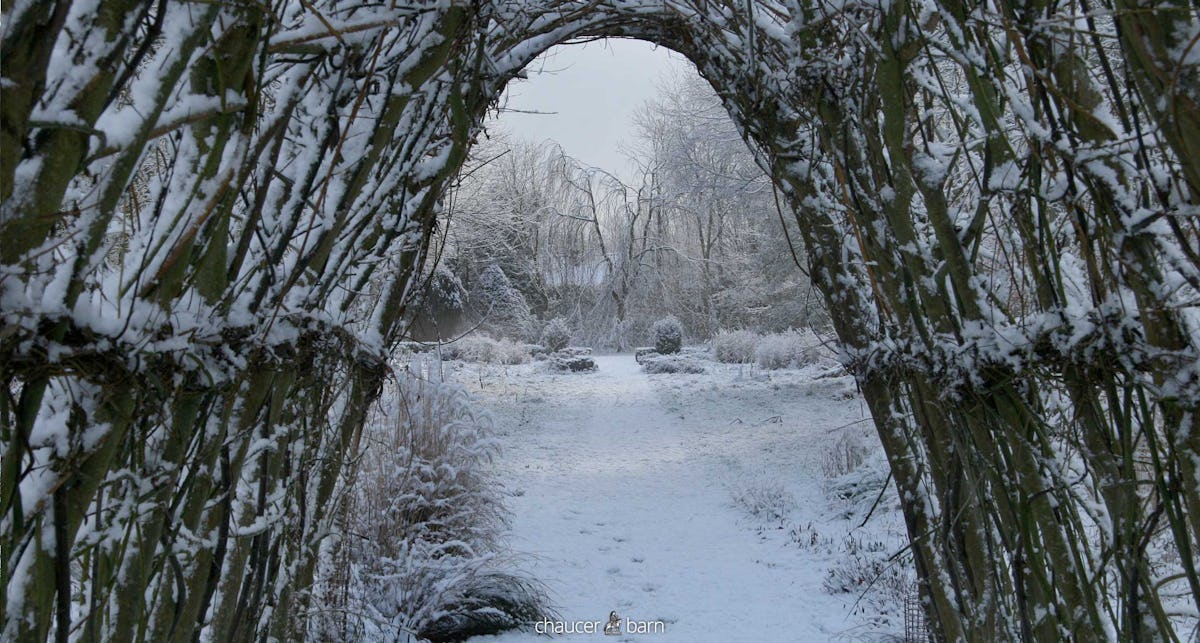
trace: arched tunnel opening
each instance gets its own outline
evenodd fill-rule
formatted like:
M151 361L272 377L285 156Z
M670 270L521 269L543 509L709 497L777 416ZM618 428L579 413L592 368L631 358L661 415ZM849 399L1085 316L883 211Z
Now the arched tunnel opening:
M535 618L533 634L601 632L613 613L623 634L657 633L679 640L703 640L713 621L732 624L740 637L767 641L785 631L799 640L817 640L851 631L898 636L905 632L904 605L916 601L916 575L906 547L900 501L888 484L886 460L852 376L840 365L833 328L807 273L800 231L779 212L776 191L713 90L681 56L639 40L593 40L553 48L529 64L490 118L450 193L434 234L425 273L428 286L398 360L429 377L463 386L492 414L499 455L488 471L511 513L506 553L521 562L507 571L546 582L541 600L557 607L555 616Z

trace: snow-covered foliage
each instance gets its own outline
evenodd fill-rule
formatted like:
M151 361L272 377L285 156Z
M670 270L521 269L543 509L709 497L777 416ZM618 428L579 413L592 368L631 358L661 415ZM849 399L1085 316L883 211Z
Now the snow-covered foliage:
M533 347L529 345L502 338L498 340L482 334L471 334L440 346L439 351L443 360L460 360L478 363L510 365L529 362L532 357Z
M735 504L748 515L757 520L768 522L777 522L786 520L798 504L795 496L782 485L777 482L767 482L755 481L754 483L744 484L732 490L732 497Z
M506 569L511 563L500 545L507 518L495 483L485 471L498 450L491 420L460 385L441 381L429 362L411 363L382 397L381 410L366 424L355 468L350 474L337 526L339 536L322 558L316 590L324 605L309 634L320 640L405 641L412 633L431 641L450 641L525 625L543 614L544 595L538 583Z
M918 584L912 556L900 546L895 529L900 526L901 502L890 482L887 462L877 440L872 436L863 436L853 426L825 449L822 460L823 481L822 486L831 507L840 518L857 527L849 533L835 537L799 533L793 539L803 546L825 548L831 561L822 578L823 590L832 594L847 594L855 600L857 617L869 625L897 624L906 603L911 601ZM873 529L861 529L871 521L876 525ZM797 538L808 540L801 544Z
M913 591L915 580L912 568L907 556L896 556L887 543L877 540L870 540L851 535L841 541L834 553L835 562L826 572L823 582L824 589L831 594L848 594L847 599L859 601L859 611L869 623L883 623L899 621L902 617L900 612L909 593Z
M593 358L587 355L565 350L553 353L549 358L549 363L551 368L559 371L572 372L588 372L597 370L597 366Z
M754 350L754 359L760 367L765 369L798 368L816 363L822 359L830 359L830 353L824 341L810 328L765 335L759 339Z
M720 330L711 341L711 348L714 359L724 363L753 363L756 359L756 351L761 338L758 333L748 330Z
M859 380L900 492L931 622L946 640L1173 640L1195 629L1200 582L1193 549L1200 538L1200 161L1198 12L1186 3L1059 2L1030 13L1016 4L779 2L717 3L682 0L362 3L356 0L283 0L273 3L6 2L0 21L0 541L5 587L0 639L292 639L307 628L314 568L332 521L333 491L388 371L388 350L403 338L445 192L504 85L541 51L577 36L642 37L680 52L708 79L777 190L776 216L808 249L802 264L825 299L847 365ZM614 251L598 256L610 314L585 317L630 338L640 321L625 314L643 267L676 254L644 229L661 203L650 192L626 198L595 173L573 171L567 219L595 230L605 192L626 216ZM678 260L708 264L689 250Z
M655 351L662 355L668 355L681 352L683 340L683 329L681 323L673 315L656 321L653 326Z
M558 351L564 349L569 345L571 337L571 330L565 318L557 317L548 322L542 332L541 339L541 344L551 351Z
M650 374L677 373L699 374L706 372L706 367L702 361L691 355L675 354L662 355L656 353L643 357L642 364L643 371Z

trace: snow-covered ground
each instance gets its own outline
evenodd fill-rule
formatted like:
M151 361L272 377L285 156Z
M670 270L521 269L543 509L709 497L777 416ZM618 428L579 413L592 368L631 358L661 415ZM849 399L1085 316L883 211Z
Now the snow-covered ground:
M562 623L606 621L615 610L627 632L604 640L772 642L887 639L904 631L897 609L881 609L855 592L832 594L824 587L831 567L848 565L847 552L873 543L879 559L903 546L902 525L890 502L860 530L861 515L846 519L846 507L823 492L827 454L847 432L870 435L869 418L849 376L818 377L820 369L773 371L707 362L708 374L644 374L631 355L597 356L598 371L584 374L551 372L541 363L505 366L454 363L454 378L467 383L493 413L504 449L495 473L508 492L507 505L512 514L512 549L527 556L521 566L546 584ZM531 630L494 637L502 642L545 640ZM628 621L643 622L658 634L628 635ZM565 635L564 640L595 638L602 634Z

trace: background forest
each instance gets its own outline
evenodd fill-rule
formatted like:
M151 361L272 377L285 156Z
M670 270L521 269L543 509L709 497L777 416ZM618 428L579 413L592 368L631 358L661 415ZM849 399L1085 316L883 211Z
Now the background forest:
M809 326L828 329L823 303L805 275L805 255L795 223L782 217L777 195L710 86L696 75L678 75L662 86L658 97L640 106L635 118L636 142L628 147L638 176L624 179L615 169L590 167L566 155L553 141L534 142L512 138L502 128L478 145L451 195L432 253L437 268L430 273L426 300L416 309L415 339L447 339L471 329L514 340L537 342L547 322L561 318L572 332L571 342L613 351L650 344L653 322L671 314L679 319L691 340L710 340L721 328L774 332Z

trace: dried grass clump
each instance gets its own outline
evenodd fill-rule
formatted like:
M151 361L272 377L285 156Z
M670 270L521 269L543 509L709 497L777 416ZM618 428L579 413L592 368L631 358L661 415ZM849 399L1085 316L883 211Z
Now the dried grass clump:
M712 355L716 361L726 363L751 363L755 361L757 348L761 338L760 334L747 330L720 330L712 340Z
M762 336L755 351L756 361L761 368L771 370L787 368L801 368L832 357L831 351L826 347L824 342L809 328Z
M539 582L511 570L513 558L504 552L499 538L507 526L506 514L485 467L498 452L490 416L480 410L462 387L439 380L433 369L419 368L401 374L395 387L384 394L381 412L365 427L355 473L345 489L340 536L330 548L319 589L327 616L316 619L315 639L379 641L409 640L412 634L434 642L464 640L471 636L494 633L526 624L545 614L546 596Z
M798 506L795 496L779 483L756 483L746 485L733 490L732 495L735 504L750 516L763 521L777 521L786 519Z
M854 471L860 467L872 451L863 435L857 431L850 431L840 436L824 450L822 460L822 469L824 476L827 480L843 476Z
M898 622L903 618L903 607L916 579L915 571L911 556L894 554L891 546L881 541L848 535L833 555L835 560L826 571L822 584L825 591L830 594L849 594L857 596L858 611L874 626L883 626Z
M463 337L443 347L442 355L444 359L451 359L477 363L509 365L528 363L532 359L531 346L506 339L494 339L486 335L478 334Z

